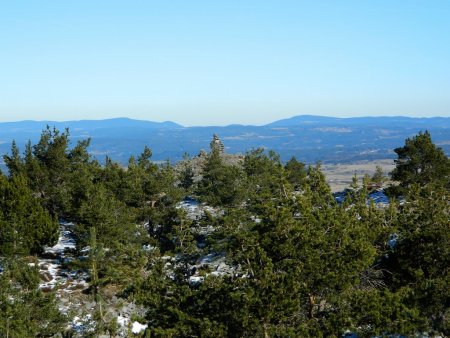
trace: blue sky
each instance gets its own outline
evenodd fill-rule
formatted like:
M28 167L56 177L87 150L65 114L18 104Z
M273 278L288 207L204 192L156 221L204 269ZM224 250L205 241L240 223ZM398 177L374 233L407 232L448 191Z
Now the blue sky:
M48 120L98 119L123 116L154 121L172 120L185 125L263 124L275 120L301 114L327 115L340 117L370 115L450 116L450 0L384 0L237 1L135 0L79 0L75 1L16 0L0 2L0 122L28 119Z

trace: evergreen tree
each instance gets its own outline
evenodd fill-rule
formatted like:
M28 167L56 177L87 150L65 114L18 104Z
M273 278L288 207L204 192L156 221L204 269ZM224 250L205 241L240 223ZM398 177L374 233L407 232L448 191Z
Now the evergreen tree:
M28 185L38 197L44 207L54 216L70 218L75 217L76 209L80 207L81 200L85 198L84 192L95 179L99 169L98 162L93 160L87 151L90 143L90 139L78 141L74 148L69 149L69 133L68 129L61 133L58 129L48 127L43 131L37 144L33 145L29 141L26 146L23 159L19 154L15 141L12 145L11 156L3 156L11 177L18 176L26 177Z
M386 182L387 178L384 174L383 170L381 166L378 165L377 164L375 173L372 176L370 180L371 180L371 183L375 184L375 185L380 187Z
M0 275L0 336L13 338L32 337L51 337L58 333L63 333L66 331L67 317L61 314L58 309L54 293L48 293L44 294L39 288L39 274L36 266L31 266L20 259L1 261L4 270Z
M92 238L91 229L95 227L95 241L98 248L102 247L107 253L102 261L96 263L98 267L97 270L98 280L105 284L113 282L123 285L129 282L134 275L135 271L141 269L145 262L144 253L141 248L145 234L145 229L135 223L135 215L134 210L126 206L126 204L116 199L113 194L101 185L96 185L88 193L88 198L81 205L75 230L77 238L77 247L82 248L89 245Z
M202 178L198 185L196 193L203 200L215 206L222 206L229 207L239 205L243 199L243 189L245 184L243 180L243 175L242 170L238 167L224 163L222 154L223 150L223 146L220 141L214 139L211 143L211 152L207 155L202 172Z
M8 169L10 176L21 175L25 174L24 173L24 162L22 158L20 156L19 150L15 141L16 140L13 140L11 148L11 155L4 155L3 158Z
M448 202L450 197L448 191L439 185L429 185L424 187L412 186L406 196L406 202L400 208L397 218L398 239L389 256L387 268L391 272L390 283L393 290L411 289L411 291L406 303L418 308L422 317L427 319L428 329L435 330L445 335L450 335L450 322L447 318L450 314L450 294L447 289L450 284L450 206Z
M69 171L67 176L68 184L67 188L69 193L70 203L63 216L75 221L77 220L78 211L82 204L88 197L88 191L90 191L95 183L99 180L101 169L99 162L94 160L87 150L90 144L90 139L85 140L79 140L73 148L69 150L67 155L69 162Z
M368 283L362 281L372 268L378 253L375 246L380 236L378 225L381 215L375 207L367 207L365 199L357 206L349 210L334 203L320 168L310 168L301 195L282 194L274 198L266 197L267 189L256 191L263 194L256 219L252 206L227 211L224 217L215 228L216 250L225 251L228 264L236 269L231 277L207 277L201 285L189 285L184 274L172 280L165 278L164 282L156 282L155 278L166 272L152 273L142 287L149 291L140 299L152 309L148 314L152 334L171 335L176 337L212 335L240 337L303 336L340 335L346 325L355 323L349 322L348 297ZM272 171L273 177L283 177L282 173ZM391 323L394 319L386 319L386 323ZM373 277L370 282L375 283Z
M396 166L391 173L392 180L400 182L400 186L399 193L404 193L413 184L418 184L422 186L432 182L440 182L441 184L448 185L450 181L450 161L441 148L436 147L432 141L430 133L426 130L423 134L422 132L412 138L406 139L404 146L394 149L398 157L395 161Z
M194 184L194 171L192 161L189 156L188 154L184 154L183 159L184 160L179 163L180 171L178 177L179 182L179 186L185 190L185 192L189 193Z
M248 206L254 213L258 214L260 208L269 200L286 198L290 194L291 186L287 180L285 171L281 163L280 158L275 152L271 151L265 153L264 149L260 148L249 152L245 155L243 166L246 177L247 188L247 202Z
M96 334L115 331L115 322L106 318L105 285L112 283L126 296L146 306L147 336L193 337L257 337L340 336L346 328L364 336L398 333L412 336L420 332L450 336L450 301L448 289L450 282L449 159L432 142L428 131L406 140L405 146L396 149L398 157L392 177L399 181L403 201L394 200L384 209L367 200L372 182L382 183L383 175L380 166L372 178L367 175L360 186L356 174L348 197L341 205L335 202L320 165L306 167L294 158L283 166L277 153L256 149L247 153L242 165L230 165L225 162L224 146L215 135L196 192L200 199L222 209L218 214L206 213L201 220L191 220L176 205L193 184L190 167L180 177L169 162L159 166L151 162L152 151L147 146L138 157L130 157L127 169L107 158L103 168L88 154L89 140L80 141L70 150L68 130L62 133L48 127L34 147L29 141L22 158L14 141L10 154L4 157L10 176L0 175L0 254L2 258L0 276L0 335L12 337L51 336L57 333L64 334L64 319L56 308L53 293L44 294L38 289L39 277L36 265L25 265L20 256L41 253L46 245L53 245L58 237L57 216L65 216L76 222L77 248L89 246L89 259L83 263L90 272L90 284L96 305L94 317L98 323ZM198 267L199 258L205 253L221 253L228 272L210 271L207 266ZM203 227L208 229L206 247L197 246L196 239ZM188 279L194 272L205 278L201 282L193 282ZM152 244L146 252L143 244Z
M287 179L292 186L297 190L302 186L306 177L306 171L305 164L301 162L300 162L294 157L293 157L286 163L285 168L285 170L287 175Z
M61 133L55 128L52 129L48 126L42 133L39 142L33 146L33 155L35 160L37 172L31 172L29 178L30 183L34 186L34 190L40 193L43 204L53 215L63 215L69 208L70 201L69 186L68 188L69 181L68 177L70 164L68 156L69 134L68 129Z
M56 243L59 235L59 227L58 223L40 204L38 199L34 197L33 193L28 187L24 178L20 176L13 176L10 180L3 175L0 175L0 253L4 255L29 254L34 254L42 252L45 246L51 246Z

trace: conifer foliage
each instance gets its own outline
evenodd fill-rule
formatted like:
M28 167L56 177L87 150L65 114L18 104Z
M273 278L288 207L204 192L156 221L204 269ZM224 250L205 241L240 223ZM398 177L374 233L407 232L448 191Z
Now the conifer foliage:
M39 199L34 196L32 191L27 185L25 178L22 176L14 176L10 178L0 175L0 255L13 255L20 254L24 255L40 253L45 246L51 246L55 244L58 238L59 232L59 226L57 221L40 203Z
M26 264L25 256L42 254L45 247L56 243L59 233L58 219L73 221L78 251L88 255L72 263L88 272L90 286L85 292L95 304L93 316L97 321L95 335L116 332L117 322L108 318L107 299L115 289L114 297L141 305L147 313L138 318L148 326L143 335L153 337L338 337L348 330L364 337L394 334L413 335L423 332L439 335L450 335L450 198L449 183L450 163L443 151L434 145L428 132L420 133L395 150L398 156L391 178L398 183L390 188L399 199L392 199L388 206L375 205L368 192L386 182L381 167L373 178L367 177L359 187L356 176L351 191L342 203L336 202L319 165L309 166L293 158L285 164L275 152L253 148L238 160L230 162L220 139L214 134L209 153L195 159L186 156L179 171L169 163L157 165L151 161L152 151L147 147L124 166L107 157L103 166L88 153L90 140L82 140L71 146L68 129L63 132L46 127L36 145L28 143L22 155L14 141L10 153L4 156L9 175L0 175L0 335L12 337L67 335L67 318L59 313L53 292L45 294L39 289L39 275L35 264ZM180 205L183 199L195 202L203 212L189 215ZM216 271L205 262L219 261Z
M412 138L408 138L405 142L405 145L394 150L398 157L396 161L396 166L391 175L392 179L400 182L400 186L404 191L413 184L417 184L423 186L432 182L436 183L439 182L448 186L450 181L450 161L441 148L437 147L432 141L430 133L426 130L423 134L422 132Z

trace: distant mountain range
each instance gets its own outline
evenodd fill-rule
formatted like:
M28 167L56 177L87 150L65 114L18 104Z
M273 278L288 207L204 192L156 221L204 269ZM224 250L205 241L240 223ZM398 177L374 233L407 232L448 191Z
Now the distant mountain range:
M261 147L273 150L280 154L284 161L295 155L300 160L310 164L319 161L326 163L350 163L358 161L391 158L395 157L393 149L403 145L406 138L413 136L420 131L429 130L435 143L444 149L445 153L450 154L450 117L419 118L397 117L371 117L341 118L303 115L277 121L263 126L232 125L219 127L212 126L198 127L187 127L171 122L160 122L143 121L124 118L101 120L87 120L62 122L46 121L27 121L0 123L0 154L8 153L14 138L22 151L28 139L35 143L46 125L62 130L69 128L73 145L77 140L91 137L90 151L100 162L104 161L106 155L117 161L126 164L130 155L140 154L146 144L153 150L153 160L160 161L169 159L172 163L180 160L185 152L195 157L201 149L208 150L213 134L217 134L224 144L228 153L244 153L249 149Z

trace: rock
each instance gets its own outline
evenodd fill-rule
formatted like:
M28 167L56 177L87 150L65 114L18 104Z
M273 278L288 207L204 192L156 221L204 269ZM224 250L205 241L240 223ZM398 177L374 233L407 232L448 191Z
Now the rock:
M70 285L67 289L72 291L79 290L83 290L87 288L87 287L88 286L83 283L74 282L74 283Z
M105 318L108 322L112 320L117 318L118 316L118 314L116 310L112 308L109 308L104 316Z
M129 315L130 317L133 312L133 308L132 304L127 304L123 306L121 310L121 313L127 315L127 318Z
M48 270L49 268L49 264L45 263L40 265L39 266L40 270Z
M221 272L225 272L230 270L230 267L226 264L223 262L221 262L217 268L216 270Z
M49 272L45 271L46 272L41 272L40 277L40 278L43 282L47 283L53 280L53 277Z
M95 302L89 302L84 305L84 306L87 310L91 310L95 308L96 305Z
M213 137L212 142L211 140L210 146L211 150L218 150L221 155L224 151L224 146L220 139L219 138L217 134L214 134Z

